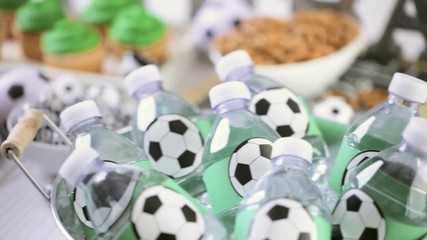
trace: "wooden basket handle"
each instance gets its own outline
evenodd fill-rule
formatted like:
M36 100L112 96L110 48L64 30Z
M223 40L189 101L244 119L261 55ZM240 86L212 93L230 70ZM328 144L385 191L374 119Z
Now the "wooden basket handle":
M10 149L14 152L16 156L20 157L28 146L33 140L37 132L43 123L43 114L39 110L33 109L29 109L31 110L26 111L24 115L17 123L12 129L9 134L8 137L3 143L0 148L1 154L5 159L10 159L8 152Z

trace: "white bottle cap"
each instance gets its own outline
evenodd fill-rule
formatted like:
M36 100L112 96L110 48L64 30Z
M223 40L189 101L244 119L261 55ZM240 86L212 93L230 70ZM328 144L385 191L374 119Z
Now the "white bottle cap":
M426 119L419 117L413 117L409 122L403 133L403 139L412 146L424 152L427 152L427 119Z
M161 82L162 80L159 70L157 66L153 64L143 66L135 70L130 73L125 77L124 82L125 87L129 94L130 95L132 96L143 87L148 84L154 82Z
M251 96L251 94L249 90L245 84L240 82L225 82L227 83L222 83L215 86L210 89L209 93L209 97L212 109L213 108L226 101L234 99L245 99L250 100Z
M422 80L409 75L398 72L394 74L390 84L388 88L389 92L390 92L403 98L410 101L420 103L426 103L427 99L427 83Z
M99 153L93 149L89 147L82 148L78 148L71 153L62 165L59 170L59 175L61 176L68 182L74 186L76 186L78 179L90 165L99 158Z
M313 149L310 143L302 139L295 138L289 137L285 137L279 139L274 142L272 154L271 159L281 156L289 155L301 158L305 160L311 164L312 160Z
M67 132L73 127L77 124L85 120L95 117L102 117L101 113L96 104L95 101L91 100L86 100L81 102L80 102L69 107L62 111L60 115L60 118L65 131Z
M242 50L237 50L227 54L217 61L215 68L220 80L224 82L230 73L239 68L248 66L252 66L254 65L252 60L250 56L246 51Z

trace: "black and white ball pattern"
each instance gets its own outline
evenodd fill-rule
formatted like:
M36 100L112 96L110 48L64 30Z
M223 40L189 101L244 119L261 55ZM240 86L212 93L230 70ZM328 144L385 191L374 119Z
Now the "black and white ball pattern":
M149 240L160 240L164 239L185 240L198 240L202 238L205 232L205 224L202 216L194 205L183 196L172 190L163 186L155 186L147 189L142 192L134 204L131 215L132 224L135 232L140 239Z
M159 117L151 123L144 135L144 149L146 153L148 153L150 161L156 170L174 178L179 178L192 173L198 168L202 161L202 157L204 144L203 139L196 125L188 119L180 115L174 114L167 114Z
M250 110L260 116L263 121L278 132L281 137L290 137L303 138L306 134L309 128L309 118L303 106L299 101L299 100L290 90L283 88L273 89L260 92L253 97L250 106Z
M343 194L343 195L335 208L333 214L333 239L346 239L351 240L355 239L366 240L381 240L385 239L386 229L386 225L382 211L371 197L363 191L356 189L352 189Z
M263 138L252 138L242 143L234 150L229 163L229 176L233 187L238 194L243 197L267 171L271 169L271 160L270 160L272 149L272 142Z
M354 115L354 111L351 105L346 102L343 98L337 97L328 97L314 105L312 110L314 116L332 121L347 125L350 124L351 120Z
M354 170L361 164L368 159L378 154L378 151L372 150L367 150L369 151L365 151L361 152L352 158L346 168L344 172L342 182L342 186L344 186L349 180L349 178Z
M73 194L73 208L76 215L81 222L86 226L90 228L94 227L89 214L84 190L82 188L78 187L74 189ZM103 223L102 218L106 219L109 214L110 214L111 210L112 209L108 206L102 206L104 207L99 207L96 211L98 216L101 220ZM104 164L110 166L114 166L116 163L112 161L108 160L104 160Z
M249 233L249 240L261 240L265 239L274 240L280 240L284 239L291 240L313 240L317 239L317 227L312 217L302 204L293 200L284 198L279 198L270 201L261 207L257 212L253 218Z
M65 74L61 75L53 81L52 81L51 85L53 89L53 92L56 97L61 99L61 100L64 104L69 105L73 104L81 100L83 100L84 94L85 92L83 84L77 79L74 76Z
M87 207L87 205L84 192L80 187L77 187L74 191L74 201L73 203L74 211L80 221L85 225L90 228L93 228L93 225L90 219Z

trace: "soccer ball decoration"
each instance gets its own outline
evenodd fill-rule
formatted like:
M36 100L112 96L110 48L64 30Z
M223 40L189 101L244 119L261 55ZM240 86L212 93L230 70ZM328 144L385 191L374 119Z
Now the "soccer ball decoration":
M292 92L285 88L281 88L277 89L273 89L260 92L253 97L250 106L250 110L260 116L263 121L278 132L281 137L290 137L303 138L306 134L309 128L309 118L304 108L300 103L299 100Z
M73 208L75 213L80 221L86 226L90 228L94 227L92 222L90 219L87 207L84 190L79 187L78 187L74 189L73 196ZM99 214L96 216L100 217L104 216L106 219L110 212L111 212L111 208L106 206L107 207L98 208L97 211ZM113 166L118 163L109 160L105 160L104 163L108 166Z
M195 16L193 23L193 35L198 48L205 52L208 52L212 41L236 27L242 20L248 18L251 14L248 6L241 0L219 0L215 1L207 1L200 7Z
M270 160L272 149L272 142L262 138L252 138L242 143L234 150L229 163L229 176L233 187L238 194L243 197L267 171L271 169L271 160Z
M22 66L21 67L17 67L3 74L0 79L0 123L6 119L12 109L23 102L35 102L44 100L50 98L52 92L51 88L43 76L41 76L38 69L34 67Z
M174 114L167 114L159 117L149 125L144 135L144 150L148 155L151 163L156 170L169 176L175 178L180 178L192 173L198 168L202 161L203 148L204 144L203 139L196 125L188 119L180 115Z
M88 212L86 201L85 199L84 192L80 187L77 187L74 191L74 200L73 204L74 210L79 220L85 225L90 228L93 228L93 225L90 219Z
M370 150L362 152L361 152L352 158L348 164L344 172L342 182L342 186L343 186L347 183L352 172L361 164L366 160L378 154L378 151Z
M202 238L205 232L205 224L202 216L191 202L183 196L168 188L159 185L144 190L137 199L133 207L131 215L131 219L135 233L140 239L149 240L164 239L187 240L198 240Z
M284 198L280 198L269 201L258 210L253 219L250 228L248 240L258 240L262 239L277 240L285 239L290 240L298 240L302 239L307 240L313 240L317 239L317 228L312 217L304 207L302 204L293 200Z
M56 97L58 99L63 103L67 105L71 105L81 100L83 100L84 92L85 92L83 84L80 83L74 76L67 74L63 74L58 77L52 81L52 86L54 94ZM62 110L64 109L59 109Z
M333 239L349 239L372 240L381 240L385 239L386 229L386 225L382 211L371 197L359 189L351 189L344 194L338 203L333 213Z
M321 118L336 122L347 125L349 124L354 115L354 111L351 105L344 101L344 99L339 97L334 97L330 96L313 106L313 115Z

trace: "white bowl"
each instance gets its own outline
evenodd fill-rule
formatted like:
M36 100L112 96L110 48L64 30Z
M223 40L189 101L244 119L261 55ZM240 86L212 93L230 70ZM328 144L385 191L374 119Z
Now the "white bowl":
M358 56L365 46L364 34L360 31L359 35L351 42L342 48L335 52L326 56L311 60L302 62L288 64L268 65L256 66L255 70L259 75L263 75L271 78L281 83L306 99L312 99L320 96L325 90L336 82L342 74L344 74ZM214 63L219 59L220 55L217 50L211 49L209 56Z

